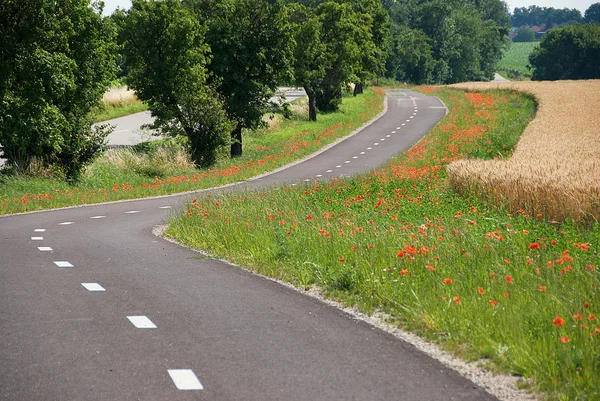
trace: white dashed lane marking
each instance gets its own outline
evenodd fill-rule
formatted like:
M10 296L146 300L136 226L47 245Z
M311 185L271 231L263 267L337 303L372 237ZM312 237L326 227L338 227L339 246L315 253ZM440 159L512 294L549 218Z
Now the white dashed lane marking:
M169 369L168 372L170 376L178 390L203 390L203 386L195 374L191 369Z
M35 229L34 232L44 232L47 230L45 229Z
M81 283L81 285L89 291L92 292L103 292L107 290L97 283Z
M62 226L70 225L74 224L74 222L62 222L64 223L59 223L59 225L64 225Z
M367 150L372 150L372 148L370 147L368 147Z
M367 153L363 151L364 152L360 152L361 155L363 155Z
M74 265L67 261L54 261L54 264L61 268L73 268L74 266Z
M31 237L31 240L34 241L42 241L43 239L43 237Z
M315 176L318 178L321 178L322 176L323 175L319 174Z
M132 324L137 328L143 329L152 328L157 328L157 326L146 316L127 316L127 317Z
M44 252L49 252L54 250L50 247L38 247L38 250Z
M342 166L341 165L337 165L336 168L341 168Z
M89 218L91 219L101 219L106 217L105 215L101 215L99 216L93 216Z
M162 209L170 209L173 207L171 206L162 206L158 208Z
M358 159L358 156L354 156L353 159Z
M345 161L345 164L348 164L352 161Z
M333 170L328 170L325 172L329 173L333 172Z
M125 214L134 214L139 213L141 212L136 210L133 210L125 212Z

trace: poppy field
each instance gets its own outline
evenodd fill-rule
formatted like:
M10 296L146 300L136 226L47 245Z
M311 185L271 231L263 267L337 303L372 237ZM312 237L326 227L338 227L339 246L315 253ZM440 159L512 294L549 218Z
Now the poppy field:
M391 315L395 324L419 334L466 359L522 377L521 385L546 393L550 399L588 400L600 398L600 300L598 288L600 226L596 223L578 225L570 220L555 222L539 211L487 203L468 191L461 195L454 191L446 169L449 164L465 158L491 159L510 158L525 128L535 115L536 103L531 96L509 91L472 93L442 88L421 88L444 100L451 113L419 143L381 169L352 179L339 179L295 187L285 186L267 191L198 196L171 222L166 235L189 246L305 289L318 286L329 296L368 313L379 310Z
M239 182L276 169L296 160L300 159L349 134L382 111L385 94L382 88L374 88L357 97L345 97L340 112L320 115L318 123L308 122L301 110L289 120L283 120L275 127L244 133L244 156L234 159L224 156L211 169L196 169L188 163L170 163L174 167L160 168L165 159L177 160L182 155L176 148L170 156L151 159L149 164L154 166L134 166L114 161L124 159L113 153L126 152L130 150L110 150L87 168L79 184L73 188L61 180L39 174L33 177L12 177L0 175L0 214L6 214L140 198L185 192Z

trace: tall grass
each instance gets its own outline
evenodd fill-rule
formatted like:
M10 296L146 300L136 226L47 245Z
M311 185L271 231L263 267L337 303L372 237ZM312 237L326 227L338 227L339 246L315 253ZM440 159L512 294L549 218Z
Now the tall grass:
M118 87L116 88L110 88L103 96L101 107L93 111L93 117L95 123L100 122L147 110L149 106L137 99L134 92L124 87Z
M378 309L392 315L398 325L418 333L469 359L525 378L553 399L587 400L600 399L600 335L598 285L600 226L588 229L570 224L556 225L525 210L498 211L474 198L461 197L451 190L445 168L452 161L466 157L507 158L536 109L531 97L503 92L472 94L437 88L436 93L451 110L447 118L411 150L375 172L353 179L341 179L304 186L213 197L198 196L171 223L166 234L185 244L303 288L319 285L330 296L368 312Z
M586 81L528 82L496 84L461 84L456 87L470 89L503 88L517 90L529 93L537 99L539 107L536 119L525 131L517 145L513 156L507 159L490 161L476 160L461 160L449 166L448 170L453 187L461 193L478 195L495 204L515 210L520 209L528 210L552 220L560 221L571 219L581 222L597 222L600 217L600 137L597 132L600 125L600 80Z

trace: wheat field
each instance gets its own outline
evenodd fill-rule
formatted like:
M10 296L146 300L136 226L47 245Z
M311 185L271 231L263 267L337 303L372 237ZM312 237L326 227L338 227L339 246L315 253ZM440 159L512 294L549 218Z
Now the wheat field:
M511 158L500 160L462 160L451 163L448 168L451 184L458 191L464 193L475 193L494 203L542 216L550 220L562 221L568 219L583 222L599 221L600 217L600 80L581 81L482 83L470 83L453 85L452 87L473 91L492 89L514 90L530 94L538 101L538 110L535 118L525 130Z

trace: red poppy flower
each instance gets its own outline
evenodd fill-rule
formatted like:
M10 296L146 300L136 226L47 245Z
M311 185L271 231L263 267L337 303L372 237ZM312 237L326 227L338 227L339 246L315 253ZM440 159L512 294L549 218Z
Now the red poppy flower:
M447 285L452 283L454 281L450 278L444 278L443 281L443 283Z
M565 321L559 316L557 316L552 322L556 327L560 327L564 325Z
M339 262L344 263L345 261L345 257L344 259L343 257L339 259Z
M483 295L485 292L486 291L482 288L480 286L477 290L478 294Z
M534 242L529 245L529 249L539 250L540 248L540 247L539 243L535 242Z
M560 337L560 341L563 343L567 343L571 341L570 340L568 337Z
M406 269L402 270L399 272L401 275L408 275L409 273L410 272Z
M508 283L512 283L513 281L513 277L509 275L505 276L505 281Z

